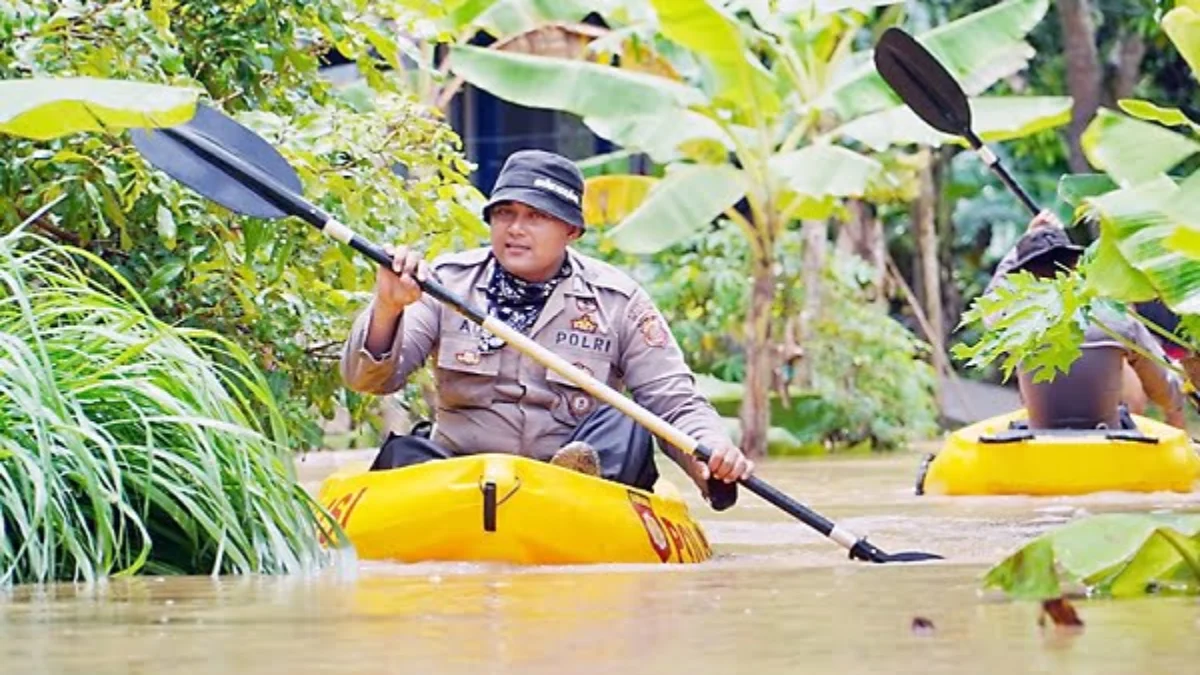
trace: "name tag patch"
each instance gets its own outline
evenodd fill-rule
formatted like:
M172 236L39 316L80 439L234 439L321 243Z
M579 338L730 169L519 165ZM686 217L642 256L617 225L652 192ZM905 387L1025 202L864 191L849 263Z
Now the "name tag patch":
M565 345L585 350L609 353L612 347L612 340L608 338L596 337L595 336L574 331L558 330L555 335L555 345Z

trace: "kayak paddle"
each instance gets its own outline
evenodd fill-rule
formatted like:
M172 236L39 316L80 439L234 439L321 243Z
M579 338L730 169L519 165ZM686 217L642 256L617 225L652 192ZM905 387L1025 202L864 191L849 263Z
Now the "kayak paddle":
M1036 215L1040 210L1028 194L1009 173L997 157L972 130L971 108L968 99L958 82L928 50L902 29L890 27L883 34L876 45L874 53L874 63L882 78L916 115L936 130L964 138L984 162L1018 198L1031 214Z
M390 270L392 259L382 247L368 241L299 195L302 189L298 175L277 150L252 131L216 110L198 104L193 119L176 127L132 131L134 145L150 163L199 194L235 212L263 218L297 217L334 239L345 244ZM707 462L712 450L646 409L499 320L474 307L433 279L417 280L422 290L507 342L526 355L629 416L672 445ZM744 487L848 549L852 559L881 563L941 559L938 555L920 552L887 553L794 500L754 475L739 481Z

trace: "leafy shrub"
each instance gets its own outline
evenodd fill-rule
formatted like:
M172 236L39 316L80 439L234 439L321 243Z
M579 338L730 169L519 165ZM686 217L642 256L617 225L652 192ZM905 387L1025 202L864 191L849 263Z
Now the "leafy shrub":
M479 238L478 195L466 178L472 167L462 158L460 139L437 113L403 92L385 69L399 66L397 51L356 2L277 0L255 2L83 0L67 3L36 0L0 4L0 79L40 76L91 76L199 87L204 102L231 114L279 148L300 173L307 197L335 216L378 241L417 245L433 255ZM212 330L234 340L267 375L274 396L281 404L294 447L314 447L322 441L317 416L331 417L340 404L362 419L366 399L343 389L335 362L353 314L363 307L374 280L374 267L360 262L350 250L295 222L272 223L235 216L190 192L144 163L125 135L88 134L47 143L0 137L0 202L16 208L0 208L0 232L11 229L40 205L66 194L54 217L36 223L42 234L100 255L143 293L150 312L168 322ZM338 92L320 74L321 59L334 45L339 53L356 60L370 88Z
M156 319L130 283L99 257L17 230L0 238L0 583L92 579L116 573L262 573L302 571L321 564L323 555L316 536L321 509L294 480L285 422L269 386L248 355L233 342L206 330L171 326Z

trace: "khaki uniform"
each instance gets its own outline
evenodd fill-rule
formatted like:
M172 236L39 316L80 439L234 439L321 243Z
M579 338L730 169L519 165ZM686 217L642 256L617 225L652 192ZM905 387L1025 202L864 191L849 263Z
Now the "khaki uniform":
M426 294L404 310L391 350L377 358L364 348L372 306L357 316L341 359L342 374L348 388L367 393L386 395L401 389L408 376L434 355L437 399L433 440L457 454L495 452L520 454L548 461L576 427L601 401L509 345L489 353L480 352L480 327ZM711 448L729 439L718 413L698 391L693 376L664 320L644 289L617 268L567 249L573 272L553 290L528 337L620 392L624 386L636 402ZM444 287L476 307L487 307L486 288L496 262L487 247L439 257L430 266ZM667 444L664 450L685 468L686 454Z

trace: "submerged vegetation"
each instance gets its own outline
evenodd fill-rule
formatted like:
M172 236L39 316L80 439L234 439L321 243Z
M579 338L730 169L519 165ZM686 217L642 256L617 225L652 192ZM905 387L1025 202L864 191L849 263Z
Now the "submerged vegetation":
M319 508L296 482L287 447L287 429L268 385L245 352L225 338L204 330L171 326L155 319L134 288L101 258L16 229L0 239L0 583L93 579L108 575L136 573L263 573L300 571L318 566L324 554L317 541ZM268 411L268 423L260 425L256 411Z

